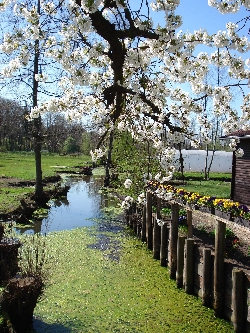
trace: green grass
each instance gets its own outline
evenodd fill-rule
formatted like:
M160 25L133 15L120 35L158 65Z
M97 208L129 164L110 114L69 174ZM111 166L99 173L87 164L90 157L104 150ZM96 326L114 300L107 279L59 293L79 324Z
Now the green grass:
M34 153L12 153L0 153L0 176L19 178L23 180L35 180L35 160ZM83 167L86 163L91 161L91 157L84 155L80 155L80 157L73 157L69 155L61 156L57 154L48 154L44 153L46 154L42 154L42 163L43 177L54 175L56 171L71 169L72 167L82 165Z
M202 195L213 196L217 197L218 198L230 198L231 185L232 184L218 181L205 181L201 182L195 181L186 181L188 182L184 185L177 186L175 187L180 187L190 192L196 192Z
M30 188L24 187L16 187L12 188L0 188L0 213L6 213L10 212L14 210L20 205L20 201L24 196L26 194L35 192L34 191L34 187L28 187Z
M0 153L0 178L17 178L21 180L28 180L35 181L35 160L34 153ZM42 154L42 165L43 177L53 176L57 172L65 170L73 170L77 166L85 166L86 164L91 162L91 157L82 155L79 157L73 157L69 155L64 156L60 156L57 154L46 154ZM3 184L0 189L0 213L7 213L12 211L18 207L20 199L30 192L34 192L34 187L5 187Z
M183 290L176 287L175 282L169 279L169 270L159 265L159 261L153 260L151 251L147 250L145 245L132 236L122 233L114 234L102 232L102 237L108 237L111 245L110 249L103 251L88 246L96 243L100 236L94 228L83 228L70 231L66 231L49 234L47 246L50 250L50 254L56 258L56 264L49 284L42 300L35 309L36 320L35 325L38 333L51 332L65 332L70 328L70 332L107 333L113 332L160 333L203 332L201 333L233 332L232 325L226 321L215 318L212 310L202 306L201 301L195 297L186 294ZM108 255L113 253L117 247L120 261L109 260Z
M218 198L229 198L231 189L231 174L225 173L210 173L210 180L204 180L203 174L196 172L187 172L183 175L185 175L185 180L184 185L176 185L176 187L180 187L190 192L196 192L202 195L214 196ZM181 176L177 173L177 179Z

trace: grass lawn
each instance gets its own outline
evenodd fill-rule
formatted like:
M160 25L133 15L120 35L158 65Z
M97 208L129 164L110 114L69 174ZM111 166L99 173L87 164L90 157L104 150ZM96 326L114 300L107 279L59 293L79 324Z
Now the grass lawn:
M196 192L202 195L215 196L218 198L229 198L231 189L231 174L225 173L210 173L210 180L204 180L203 174L196 172L187 172L183 175L185 176L184 184L178 185L175 187L180 187L190 192Z
M16 179L18 180L35 181L35 158L33 153L18 153L0 153L0 213L7 213L15 209L19 206L19 201L27 194L34 191L34 187L29 187L25 186L19 187L8 187L8 178ZM43 177L55 175L55 173L64 170L74 170L74 166L84 166L88 163L91 163L91 157L82 155L75 157L69 155L63 156L56 154L46 154L46 153L42 155L42 165Z
M14 153L8 152L10 153L0 153L0 176L19 178L23 180L35 180L35 160L34 153ZM58 154L54 154L42 153L42 163L43 177L54 175L55 171L66 170L75 166L83 165L84 166L87 162L91 162L91 156L80 155L79 157L74 157L70 155L61 156Z

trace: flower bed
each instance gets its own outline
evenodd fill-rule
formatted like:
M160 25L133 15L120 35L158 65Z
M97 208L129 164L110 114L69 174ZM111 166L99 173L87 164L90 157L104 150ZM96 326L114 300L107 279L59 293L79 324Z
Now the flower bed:
M194 192L189 192L181 188L176 188L171 185L166 184L156 181L151 180L147 183L146 188L150 190L163 199L168 200L171 198L182 204L186 205L194 209L198 209L230 220L247 227L250 228L250 209L246 205L235 202L229 199L222 199L210 196L203 196L198 193Z

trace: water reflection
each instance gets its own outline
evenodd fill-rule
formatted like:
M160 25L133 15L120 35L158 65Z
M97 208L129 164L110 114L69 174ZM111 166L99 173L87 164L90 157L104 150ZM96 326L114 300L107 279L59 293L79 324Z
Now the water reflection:
M48 217L36 222L34 226L19 229L19 232L24 233L37 233L39 232L46 233L50 231L69 230L77 227L90 226L95 224L95 219L102 217L102 207L107 207L109 203L108 197L98 192L103 184L103 178L99 176L85 176L84 180L70 177L65 180L64 184L71 187L70 188L67 194L67 198L60 200L58 199L54 201L52 206L49 211Z

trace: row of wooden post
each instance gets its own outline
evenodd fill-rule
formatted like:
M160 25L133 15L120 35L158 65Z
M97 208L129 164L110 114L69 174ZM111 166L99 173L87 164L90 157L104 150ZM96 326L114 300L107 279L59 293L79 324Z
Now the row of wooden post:
M162 266L169 266L170 278L176 280L177 287L184 288L185 292L189 294L194 294L194 245L192 219L192 210L187 210L187 225L188 229L187 236L182 236L178 237L179 217L179 204L175 202L171 202L171 222L168 228L166 223L158 223L161 219L161 199L157 198L157 206L155 215L153 218L152 206L153 194L150 192L146 192L146 204L143 208L142 215L142 222L140 225L136 219L131 219L131 227L141 240L147 243L147 247L152 251L154 259L159 259ZM203 249L202 283L201 288L202 302L204 306L213 306L216 316L224 318L224 262L225 242L226 224L220 221L217 221L215 236L214 273L213 280L213 290L211 290L211 268L212 263L211 250L207 248ZM245 290L244 285L244 273L240 270L234 269L232 275L233 286L232 289L232 308L233 314L231 319L236 333L245 332L246 321L245 308L247 306L246 297L244 297ZM130 216L137 211L133 206L128 214ZM213 294L213 300L211 299Z

